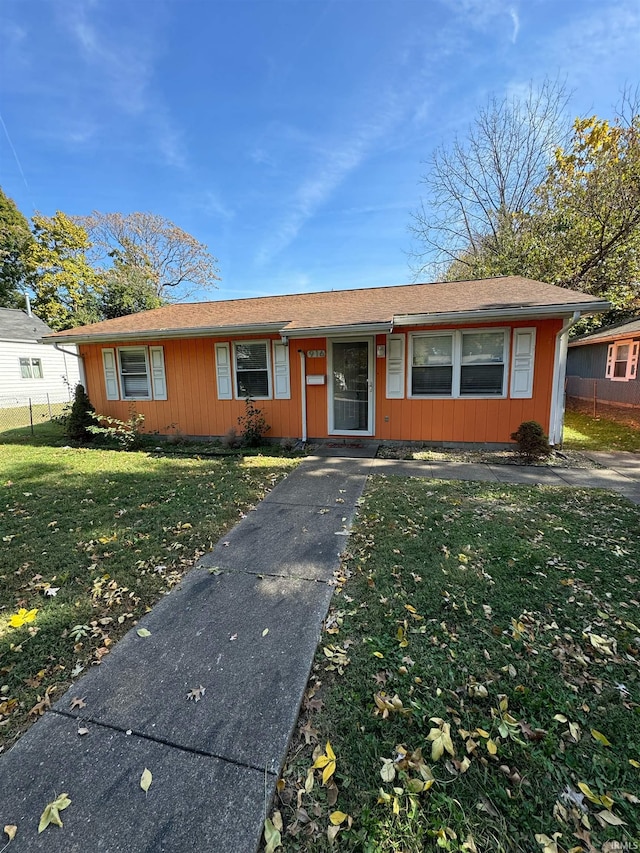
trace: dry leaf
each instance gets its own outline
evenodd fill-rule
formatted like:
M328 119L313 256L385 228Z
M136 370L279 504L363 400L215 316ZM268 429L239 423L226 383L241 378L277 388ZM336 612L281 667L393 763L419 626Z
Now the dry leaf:
M38 829L38 833L43 832L50 824L54 824L60 827L64 826L63 825L59 812L67 808L71 803L71 801L66 793L62 793L53 801L46 806L40 818Z
M13 840L16 834L17 830L17 825L4 825L4 832L8 837L10 842Z
M269 628L265 628L262 632L262 637L266 636L269 632Z
M342 811L336 810L329 815L329 820L334 826L338 826L342 823L347 819L348 815Z
M70 704L70 709L81 708L79 709L86 707L86 702L84 698L77 697L73 697Z
M145 793L148 791L152 783L152 774L146 767L141 775L140 782L140 786Z
M276 828L270 818L266 818L264 827L265 853L272 853L278 848L282 846L281 839L281 833Z
M151 636L151 632L148 629L144 628L138 628L136 634L140 637L145 638Z
M194 688L189 691L187 695L187 700L193 700L197 703L202 698L205 692L206 688L201 685L199 688Z

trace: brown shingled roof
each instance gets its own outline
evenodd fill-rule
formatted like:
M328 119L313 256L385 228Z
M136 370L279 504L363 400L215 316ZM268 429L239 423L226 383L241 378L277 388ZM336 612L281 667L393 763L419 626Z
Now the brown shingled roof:
M418 314L438 315L442 314L499 311L505 309L547 308L558 307L558 315L569 313L578 305L584 310L605 310L607 304L583 293L516 276L480 280L396 286L181 304L175 304L57 333L48 340L64 338L102 339L128 337L138 334L175 335L182 330L189 333L214 334L219 329L245 331L248 327L273 325L274 329L286 334L294 334L299 330L328 329L357 325L391 324L396 317Z

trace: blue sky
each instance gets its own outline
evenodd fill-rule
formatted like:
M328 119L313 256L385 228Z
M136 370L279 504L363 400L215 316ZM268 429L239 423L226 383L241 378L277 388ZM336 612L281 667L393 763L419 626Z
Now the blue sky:
M205 243L218 259L222 281L209 299L395 284L411 281L409 219L421 196L420 177L430 150L462 131L489 94L515 93L547 76L564 78L572 92L571 113L610 116L623 86L639 82L640 4L637 0L184 0L4 0L0 9L0 184L28 217L35 209L50 216L58 209L73 216L99 211L150 211L167 217Z

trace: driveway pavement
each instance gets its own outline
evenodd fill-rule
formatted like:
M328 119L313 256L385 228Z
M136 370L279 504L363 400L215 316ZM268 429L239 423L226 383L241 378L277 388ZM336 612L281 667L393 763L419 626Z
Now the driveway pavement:
M194 570L117 644L103 662L83 677L0 760L0 826L15 824L19 830L7 853L121 853L191 853L254 853L296 720L355 508L369 473L612 489L640 505L640 465L615 455L606 469L570 469L400 461L365 458L309 457L216 545ZM72 803L62 814L63 828L51 826L38 835L38 820L46 804L65 791ZM139 785L144 768L152 772L152 784L146 794Z

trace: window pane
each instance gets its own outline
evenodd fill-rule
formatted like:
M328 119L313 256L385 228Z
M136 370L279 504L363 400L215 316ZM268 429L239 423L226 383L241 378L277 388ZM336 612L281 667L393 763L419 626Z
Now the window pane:
M32 378L30 358L20 358L19 361L20 361L21 377L24 378Z
M461 365L460 392L461 395L501 395L503 392L503 374L504 368L502 364L494 365L470 365Z
M412 395L450 395L452 391L452 366L439 366L435 367L413 367L412 372Z
M266 344L262 343L254 344L238 344L236 347L236 362L238 370L267 369L267 363Z
M448 335L424 337L413 337L413 365L417 367L421 367L443 365L450 365L452 362L452 336Z
M237 393L238 397L268 397L269 392L267 371L257 371L240 371L237 375Z
M483 332L481 333L463 333L462 338L462 364L479 364L502 363L504 356L504 332Z
M144 349L138 350L120 350L120 361L123 374L132 373L146 374L146 362Z
M43 378L43 373L42 368L41 359L32 359L32 372L34 378Z

